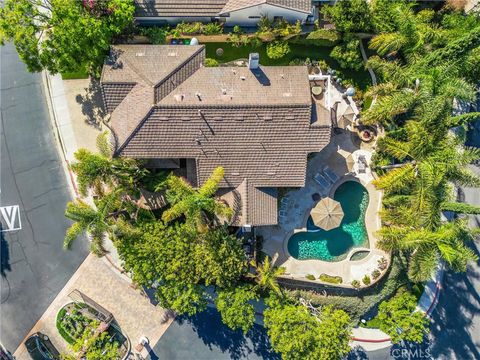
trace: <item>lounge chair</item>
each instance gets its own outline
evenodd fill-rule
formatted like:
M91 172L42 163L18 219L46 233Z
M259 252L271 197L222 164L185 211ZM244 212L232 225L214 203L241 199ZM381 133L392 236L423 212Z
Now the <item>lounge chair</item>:
M326 188L330 185L328 181L319 173L317 173L314 177L314 179L321 187L325 189Z
M339 179L338 175L331 169L327 166L325 166L324 170L323 170L327 177L334 183Z

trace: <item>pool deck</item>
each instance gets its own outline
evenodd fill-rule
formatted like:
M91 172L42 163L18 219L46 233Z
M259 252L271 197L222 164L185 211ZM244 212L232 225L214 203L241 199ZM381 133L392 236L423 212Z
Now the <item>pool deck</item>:
M360 281L367 273L373 279L371 274L378 266L378 260L384 257L389 261L389 255L377 248L377 239L375 234L380 228L381 224L379 214L381 204L382 192L376 190L372 182L375 176L368 166L364 174L352 173L352 168L347 159L356 158L359 153L365 156L368 165L370 162L373 145L362 143L356 134L344 129L338 134L334 134L329 145L309 159L305 187L291 190L286 194L280 207L283 214L279 217L279 224L275 226L261 227L256 228L257 234L264 237L263 250L271 256L278 252L277 265L286 268L285 277L309 281L304 277L309 274L313 275L317 278L321 274L343 277L343 286L349 286L354 279ZM306 231L306 223L312 209L316 203L311 196L315 194L320 194L322 198L328 196L332 197L337 187L346 181L358 181L367 189L369 196L369 202L365 216L365 223L369 239L369 248L352 248L344 260L333 262L317 260L298 260L289 255L288 248L288 240L292 234L301 231ZM319 185L315 180L315 176L323 171L327 165L336 175L339 179L326 186ZM370 252L365 258L355 261L349 261L351 255L360 250L369 250ZM312 283L320 283L317 279Z

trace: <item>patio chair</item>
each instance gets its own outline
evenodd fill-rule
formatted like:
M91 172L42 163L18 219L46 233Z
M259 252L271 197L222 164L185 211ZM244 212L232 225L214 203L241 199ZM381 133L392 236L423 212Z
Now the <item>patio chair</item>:
M318 173L314 176L314 180L323 188L327 188L330 185L328 181L319 173Z
M339 179L338 175L331 169L327 166L325 166L324 170L323 170L327 177L334 183Z

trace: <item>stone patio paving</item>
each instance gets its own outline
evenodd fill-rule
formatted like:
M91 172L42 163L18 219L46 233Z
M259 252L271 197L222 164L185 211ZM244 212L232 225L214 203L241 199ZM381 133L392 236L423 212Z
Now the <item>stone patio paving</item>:
M60 336L56 328L56 316L58 311L71 300L68 296L76 288L113 314L124 335L129 337L132 348L137 344L141 336L146 336L153 345L157 342L172 322L173 318L169 317L170 313L159 307L152 305L147 297L141 295L139 291L133 288L130 281L123 275L115 271L105 258L98 258L91 253L55 299L27 336L39 331L49 336L54 346L62 353L68 350L66 341ZM23 343L14 354L17 360L26 360L30 358Z
M378 214L381 204L381 192L377 191L371 182L374 176L367 167L366 173L359 176L351 174L351 168L347 163L347 158L353 153L361 153L366 154L367 163L370 161L372 145L361 142L356 134L348 130L340 130L340 133L333 135L330 144L321 151L310 158L308 163L305 187L289 191L280 206L279 224L275 226L261 227L256 228L257 234L264 237L263 250L272 257L275 253L279 254L277 265L285 267L286 271L285 277L306 280L305 275L310 274L316 277L323 273L334 276L342 276L343 284L348 286L354 280L361 280L365 274L370 274L377 266L378 260L383 257L389 258L387 254L376 248L376 241L375 233L381 226ZM333 262L317 260L297 260L289 255L287 247L289 238L294 232L305 231L305 226L311 210L317 202L311 197L315 194L319 194L323 197L332 196L337 186L348 179L361 182L369 194L369 203L365 216L365 223L369 239L369 247L370 253L363 259L352 262L348 260L352 253L364 248L356 248L350 251L348 255L344 260ZM326 166L332 170L338 180L327 187L319 185L314 178L320 172L324 171Z

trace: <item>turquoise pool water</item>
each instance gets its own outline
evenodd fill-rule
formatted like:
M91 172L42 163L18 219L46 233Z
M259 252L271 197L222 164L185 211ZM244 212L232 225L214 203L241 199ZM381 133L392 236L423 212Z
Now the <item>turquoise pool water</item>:
M340 203L344 212L344 217L339 227L328 231L316 227L310 216L307 222L307 231L294 234L288 241L288 250L291 256L299 260L316 259L326 261L336 261L343 260L351 249L355 247L368 247L368 235L365 226L364 218L368 203L368 192L360 183L353 181L347 181L339 186L335 192L334 199Z

